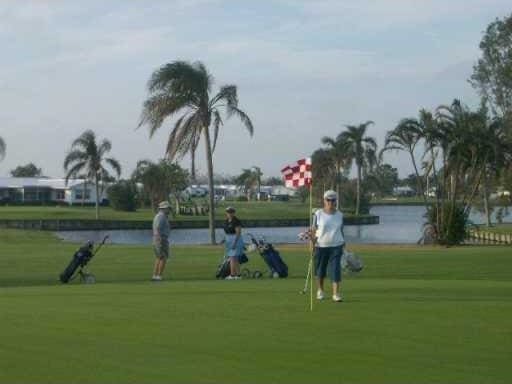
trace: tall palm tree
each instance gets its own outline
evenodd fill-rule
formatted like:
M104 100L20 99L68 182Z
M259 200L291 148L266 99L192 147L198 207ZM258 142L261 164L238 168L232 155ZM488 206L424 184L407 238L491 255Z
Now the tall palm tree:
M194 150L201 136L204 138L206 155L209 190L209 230L211 243L215 243L214 208L213 156L220 128L223 124L221 112L225 110L226 118L234 116L239 118L252 137L253 131L253 125L247 114L238 108L237 86L233 85L226 85L221 87L218 93L211 95L213 79L202 62L191 63L183 61L176 61L165 65L153 73L148 83L148 90L150 95L144 103L141 119L138 126L147 125L149 129L150 137L160 128L166 118L182 114L176 121L169 137L166 149L167 157L172 160Z
M328 147L328 154L331 160L334 165L335 171L335 179L336 191L339 197L340 194L340 184L341 174L346 167L349 167L352 160L348 155L347 148L347 143L341 133L335 138L325 136L321 139L322 143ZM339 198L337 201L337 207L339 207Z
M422 178L420 176L417 163L415 157L415 150L417 145L422 137L422 131L420 122L416 119L412 118L407 118L401 120L395 128L386 134L384 147L380 153L391 150L402 150L409 153L416 177L418 191L424 200L425 205L427 205L423 182Z
M374 162L374 158L369 158L369 156L375 156L377 149L377 145L375 139L366 135L366 132L369 125L373 124L373 121L368 121L358 125L346 125L347 130L342 132L340 135L340 139L345 143L345 147L348 158L355 162L357 169L356 203L356 210L355 214L359 215L360 211L361 191L361 183L363 168L368 167Z
M111 150L111 142L105 139L98 145L96 141L96 136L92 130L88 130L73 141L71 148L64 160L64 169L66 173L66 184L70 178L75 177L81 173L84 172L88 179L93 180L96 191L96 199L95 203L96 211L96 219L99 219L99 207L100 183L108 173L103 164L105 163L109 165L119 177L121 173L121 167L118 161L113 158L108 158L104 156Z
M0 160L4 160L3 159L5 156L6 150L6 146L5 142L1 136L0 139Z

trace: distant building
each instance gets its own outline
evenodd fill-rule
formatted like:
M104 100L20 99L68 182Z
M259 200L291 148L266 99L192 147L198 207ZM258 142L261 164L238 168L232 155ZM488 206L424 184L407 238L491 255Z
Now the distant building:
M393 195L396 196L413 196L416 194L414 189L410 188L412 187L405 186L403 187L397 187L393 188Z
M65 203L70 205L84 203L88 204L96 202L96 191L93 183L78 179L69 179L67 185L65 179L43 178L36 178L0 177L0 203L16 202L21 203ZM106 190L104 190L100 197L100 202L106 199Z

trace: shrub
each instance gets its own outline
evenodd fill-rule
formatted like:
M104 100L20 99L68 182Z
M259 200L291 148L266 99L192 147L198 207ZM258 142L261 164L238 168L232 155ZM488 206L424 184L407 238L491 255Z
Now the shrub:
M441 244L454 245L463 243L466 237L469 223L468 215L464 213L464 205L456 203L453 210L453 216L451 213L451 203L445 203L439 210L440 216L439 218L440 228L437 228L438 236L438 242ZM438 220L437 219L437 211L435 206L430 206L427 212L426 217L429 222L437 227Z
M135 183L128 181L120 181L113 185L109 188L107 193L110 204L114 210L123 211L128 211L132 212L137 210L137 202L138 194L137 189Z

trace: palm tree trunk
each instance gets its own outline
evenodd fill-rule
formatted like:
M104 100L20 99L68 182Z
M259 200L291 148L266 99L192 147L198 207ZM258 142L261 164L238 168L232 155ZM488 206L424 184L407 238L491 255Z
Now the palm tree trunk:
M336 208L339 209L340 193L340 171L341 167L338 162L335 166L336 168L336 191L337 197L336 204Z
M82 195L82 208L85 204L85 200L86 188L86 179L84 179Z
M483 195L484 209L485 213L486 225L487 227L491 227L492 223L491 224L490 213L489 201L488 190L488 178L487 173L484 169L483 184Z
M194 185L196 182L196 173L195 158L195 154L196 148L193 146L192 145L191 152L191 180Z
M427 199L424 192L423 183L419 174L419 173L414 156L414 154L412 150L409 151L417 179L417 183L419 190L419 191L423 199L425 207L428 211L428 204Z
M356 195L356 208L355 215L358 216L360 211L360 205L361 185L361 166L359 163L357 166L357 176Z
M96 220L99 220L99 186L98 175L96 172L95 177L95 183L96 197L95 206L96 216Z
M209 132L209 128L207 126L203 129L205 140L208 179L209 197L208 195L209 207L209 228L210 244L216 244L215 233L215 224L214 220L215 216L214 209L214 191L213 168L213 162L211 145Z

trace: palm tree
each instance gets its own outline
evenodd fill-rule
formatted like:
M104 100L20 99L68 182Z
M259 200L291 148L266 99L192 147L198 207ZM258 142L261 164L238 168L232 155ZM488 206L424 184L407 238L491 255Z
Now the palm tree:
M250 201L251 191L254 189L255 185L258 185L258 181L261 176L256 172L252 169L242 169L242 173L237 177L236 182L238 186L242 187L245 193L248 201L249 199Z
M138 161L135 169L131 177L134 182L142 183L144 191L149 198L152 210L156 212L157 202L168 199L170 194L174 195L176 206L176 213L180 213L180 205L179 196L180 192L186 188L189 182L189 177L188 172L175 163L171 163L168 159L162 159L157 163L147 160L142 160Z
M346 125L347 130L342 132L340 135L340 140L346 144L344 144L347 156L350 160L350 162L355 161L357 169L356 203L356 209L355 214L359 215L360 211L361 189L361 183L363 168L369 168L375 162L374 157L378 148L374 138L366 136L366 131L369 125L373 124L372 120L367 122L357 125Z
M64 161L64 169L66 173L66 184L70 178L75 177L82 172L86 173L87 178L93 181L96 189L96 199L95 203L96 209L96 219L99 219L99 207L100 183L108 173L102 163L108 164L115 172L119 178L121 171L121 167L118 161L113 158L106 158L105 156L111 149L111 142L105 139L98 145L96 141L96 136L92 130L88 130L73 141L71 148Z
M5 156L6 150L6 146L5 142L1 136L0 139L0 160L4 160L3 159Z
M321 185L321 195L323 195L326 189L334 189L333 182L336 181L337 170L334 164L333 164L331 151L328 149L320 148L315 151L312 155L312 166L313 180L315 180L315 186Z
M391 150L402 150L408 152L410 156L416 176L418 191L422 197L426 207L427 203L422 178L421 179L415 157L415 150L417 145L422 137L422 127L420 122L413 118L407 118L401 120L395 128L387 133L386 135L384 148L382 149L381 154L386 151Z
M323 144L327 145L328 149L328 156L330 157L335 169L335 179L336 191L339 197L340 195L340 184L341 174L345 168L351 164L352 159L348 157L347 148L347 143L341 133L335 138L325 136L321 140ZM339 198L337 201L337 207L339 207Z
M214 210L213 156L220 128L224 123L220 112L225 110L226 118L237 116L252 136L253 132L252 122L245 112L238 108L237 86L233 85L222 86L217 94L211 96L211 89L213 82L213 78L201 62L190 63L183 61L176 61L165 65L153 73L148 83L148 90L150 95L144 103L141 119L138 126L148 125L150 137L160 128L166 118L182 114L176 121L169 137L166 149L167 156L171 160L194 151L201 136L204 138L206 154L209 191L209 230L211 243L215 243Z
M252 168L254 176L256 181L257 187L257 199L260 200L261 190L261 179L263 175L263 172L262 172L260 167L254 166Z

